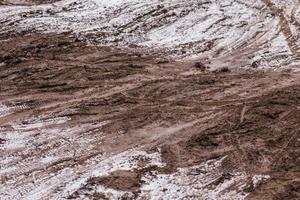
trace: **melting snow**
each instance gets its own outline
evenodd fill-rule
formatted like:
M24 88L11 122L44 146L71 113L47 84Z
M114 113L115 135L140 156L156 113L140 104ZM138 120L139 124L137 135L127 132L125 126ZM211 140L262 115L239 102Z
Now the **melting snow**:
M132 44L153 49L164 49L169 55L181 58L204 58L213 59L225 57L236 56L245 60L249 59L249 55L254 55L256 60L261 56L265 57L263 61L271 62L273 58L268 56L268 50L273 55L282 54L291 59L289 45L285 42L287 38L278 37L280 20L270 14L262 0L257 1L253 0L245 2L230 0L219 1L189 0L166 0L162 1L158 0L145 1L141 0L115 0L111 1L95 0L63 0L53 4L34 6L2 6L0 10L1 14L0 19L4 24L0 32L31 30L46 32L59 32L72 31L80 37L96 44L118 46L128 46ZM300 8L290 0L283 5L291 5L296 11ZM278 62L285 65L289 64L286 59L278 57ZM263 63L267 66L274 66L274 63L269 64ZM279 2L273 2L278 6Z
M0 104L0 117L3 117L13 113L16 112L23 110L28 109L28 106L24 105L9 106L2 104Z
M137 161L137 157L142 157L150 159L151 161L149 165L157 164L161 167L166 166L161 161L159 153L148 154L145 152L137 150L131 150L101 161L92 172L91 171L79 179L68 185L64 193L71 194L76 191L81 199L85 199L86 195L90 193L98 192L111 199L120 199L124 197L130 197L141 200L144 199L155 200L164 198L167 199L205 199L209 200L220 199L239 199L241 200L246 198L250 194L243 191L244 186L245 187L249 177L244 173L238 172L230 174L230 177L218 182L222 176L221 164L226 157L220 159L210 160L199 165L191 167L179 168L177 172L170 174L159 174L158 172L154 171L143 176L142 179L143 184L140 189L141 191L137 197L131 192L120 191L100 185L93 186L93 189L86 191L80 191L90 177L99 177L107 175L111 172L119 170L131 170L138 169ZM253 177L254 187L267 180L269 176L257 175Z
M35 119L32 121L19 124L12 124L12 127L16 130L24 130L31 129L40 128L51 125L56 125L65 123L71 119L68 117L56 117L58 118L42 119Z

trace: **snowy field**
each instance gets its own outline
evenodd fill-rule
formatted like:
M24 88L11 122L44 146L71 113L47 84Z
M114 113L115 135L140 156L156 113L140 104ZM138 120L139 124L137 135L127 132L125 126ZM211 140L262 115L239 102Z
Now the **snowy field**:
M298 59L300 55L299 47L300 43L299 36L300 10L298 1L292 0L280 1L260 0L241 1L235 0L152 0L148 1L138 0L114 0L110 1L98 0L63 0L56 3L34 6L1 6L0 10L1 14L0 21L3 25L0 31L1 33L44 32L71 32L81 39L97 45L105 45L121 47L146 48L147 50L162 51L166 56L176 58L209 60L212 66L217 65L237 65L241 67L249 66L256 67L294 67L299 63Z

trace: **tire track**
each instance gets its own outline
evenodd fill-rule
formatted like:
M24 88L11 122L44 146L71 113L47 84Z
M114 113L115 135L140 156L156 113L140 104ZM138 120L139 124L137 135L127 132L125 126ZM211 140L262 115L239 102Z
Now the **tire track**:
M295 57L296 59L300 59L300 48L298 44L297 43L297 38L292 32L289 25L289 21L286 18L283 10L275 6L271 1L272 0L262 0L265 4L270 10L273 15L276 16L280 19L280 30L284 35L291 51ZM297 25L297 21L292 16L292 23L296 23Z

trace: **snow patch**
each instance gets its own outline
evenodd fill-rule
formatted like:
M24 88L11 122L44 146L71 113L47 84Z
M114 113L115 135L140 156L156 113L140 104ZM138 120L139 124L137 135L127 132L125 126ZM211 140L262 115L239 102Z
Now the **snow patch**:
M235 55L239 59L248 59L249 55L260 56L265 58L264 62L271 62L275 60L269 56L269 51L274 55L282 54L283 58L277 55L276 61L284 65L295 61L287 60L292 58L289 47L286 43L286 38L280 38L273 40L278 35L279 19L273 16L265 9L266 5L261 1L252 0L245 2L230 0L219 1L215 0L210 1L198 0L183 0L179 1L169 0L162 1L158 0L143 1L139 0L114 0L110 1L94 0L63 0L56 3L37 6L2 6L0 10L1 14L0 19L4 24L0 31L2 33L13 31L31 30L43 32L61 32L72 31L80 38L94 44L124 47L134 45L153 50L164 50L170 57L195 59L200 58L212 59L226 57L235 60ZM298 5L289 0L283 2L284 8L291 12L289 8L300 9ZM270 67L278 64L271 63L262 65Z
M252 177L252 181L255 188L256 187L261 183L264 182L269 179L272 178L268 175L256 175Z
M3 117L16 112L30 108L28 106L24 104L22 105L9 106L2 104L0 104L0 117Z
M65 123L71 119L68 117L55 117L57 118L43 119L35 119L31 121L26 122L28 121L23 122L20 124L12 124L12 127L16 130L26 130L31 129L40 128L51 125L56 125Z

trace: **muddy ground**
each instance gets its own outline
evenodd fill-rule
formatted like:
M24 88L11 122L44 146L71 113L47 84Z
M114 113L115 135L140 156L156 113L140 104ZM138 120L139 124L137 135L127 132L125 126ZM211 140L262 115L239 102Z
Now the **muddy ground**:
M300 72L245 69L210 71L195 63L170 61L150 55L146 52L112 48L88 46L69 34L30 34L24 36L9 38L0 42L0 104L2 108L0 112L1 177L1 187L6 189L6 194L1 193L3 199L23 199L34 189L30 182L36 182L36 187L65 169L71 168L81 170L90 165L89 160L104 155L113 156L134 148L140 148L150 153L160 149L162 161L166 166L147 166L147 160L139 160L139 167L133 170L117 170L105 176L91 177L77 190L69 194L67 198L111 199L105 193L97 192L89 193L95 185L101 185L114 190L134 193L129 199L137 198L141 192L142 176L148 173L169 174L176 173L178 169L195 166L206 161L225 157L218 177L209 187L220 184L237 172L245 173L247 178L243 190L248 194L246 199L300 199ZM63 190L64 186L59 184L39 196L47 199ZM270 177L267 181L254 187L251 177L257 174L262 174ZM49 163L37 164L37 160L53 155L59 159ZM62 136L54 136L47 132L51 128L59 132L67 132ZM21 135L33 134L23 140L8 136L17 133ZM38 125L37 119L45 123L46 129ZM67 177L65 182L73 182ZM53 119L60 122L52 124ZM232 186L229 190L238 190Z
M42 4L53 3L58 1L60 0L0 0L0 5L38 5Z

